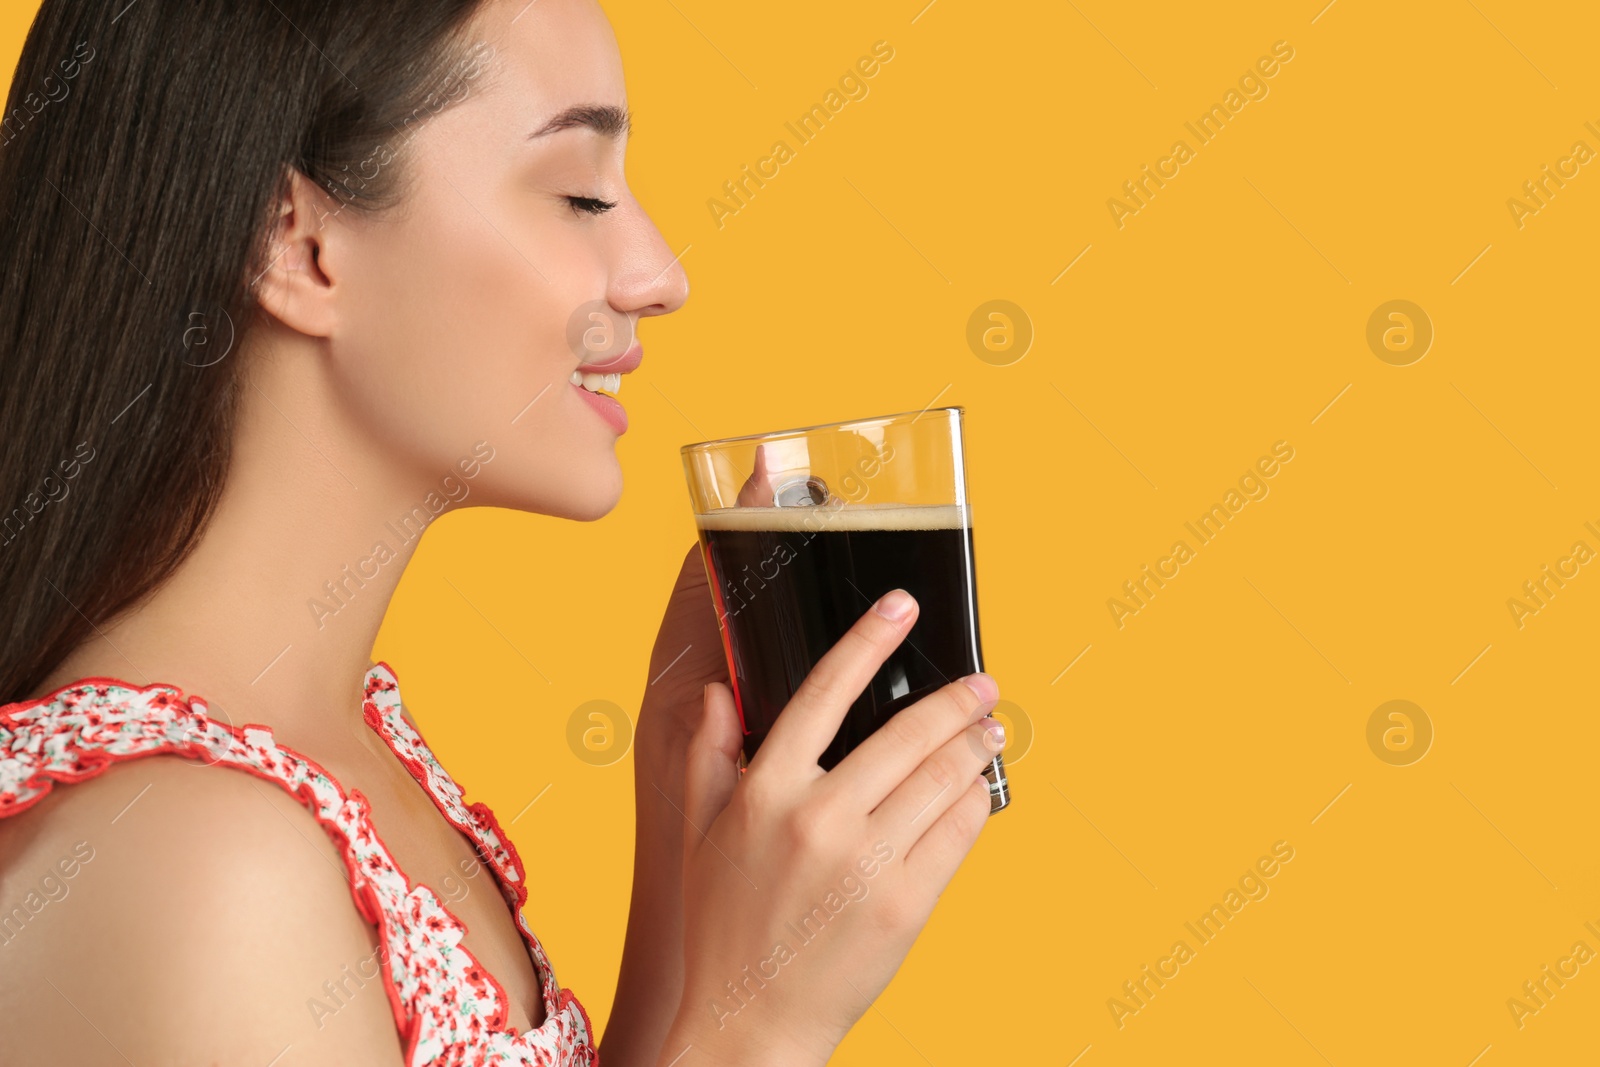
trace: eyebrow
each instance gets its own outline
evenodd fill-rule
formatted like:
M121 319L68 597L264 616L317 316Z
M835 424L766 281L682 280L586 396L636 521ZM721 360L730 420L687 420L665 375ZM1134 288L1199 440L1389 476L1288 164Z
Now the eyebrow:
M530 141L568 128L587 128L607 137L619 137L627 134L631 128L631 115L626 108L602 104L585 104L567 108L556 115L529 136Z

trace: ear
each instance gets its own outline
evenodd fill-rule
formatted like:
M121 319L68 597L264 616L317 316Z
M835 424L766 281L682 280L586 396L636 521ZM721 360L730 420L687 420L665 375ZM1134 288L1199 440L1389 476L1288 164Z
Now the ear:
M261 308L293 330L312 337L330 337L337 319L338 277L332 253L337 233L334 222L342 206L296 169L289 168L273 213L267 248L267 264L251 285Z

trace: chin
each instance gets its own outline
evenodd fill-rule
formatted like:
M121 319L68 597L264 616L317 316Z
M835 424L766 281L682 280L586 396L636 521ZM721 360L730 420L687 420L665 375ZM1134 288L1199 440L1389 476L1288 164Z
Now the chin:
M597 492L571 498L558 508L547 507L534 509L550 516L584 522L592 522L604 517L612 511L620 500L621 489L620 478L615 492Z
M613 457L608 463L564 472L560 484L499 485L491 497L487 493L476 502L482 504L576 521L592 523L613 511L621 499L623 480L620 465Z

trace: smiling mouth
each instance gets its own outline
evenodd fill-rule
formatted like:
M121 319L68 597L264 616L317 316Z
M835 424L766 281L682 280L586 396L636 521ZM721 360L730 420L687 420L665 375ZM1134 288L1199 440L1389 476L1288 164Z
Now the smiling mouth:
M622 373L599 374L574 371L569 380L572 384L593 393L616 396L620 389Z

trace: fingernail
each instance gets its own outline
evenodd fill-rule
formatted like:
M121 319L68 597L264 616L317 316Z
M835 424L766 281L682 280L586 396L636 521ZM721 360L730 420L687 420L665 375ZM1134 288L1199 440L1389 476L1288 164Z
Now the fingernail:
M1005 742L1005 732L1004 725L998 720L994 720L985 725L989 742L995 749L1003 749Z
M899 622L907 618L914 607L914 599L902 589L894 589L887 593L875 604L874 609L880 615L892 621Z
M962 680L978 697L981 704L987 704L996 700L999 692L997 684L991 677L984 673L980 672L966 676Z

